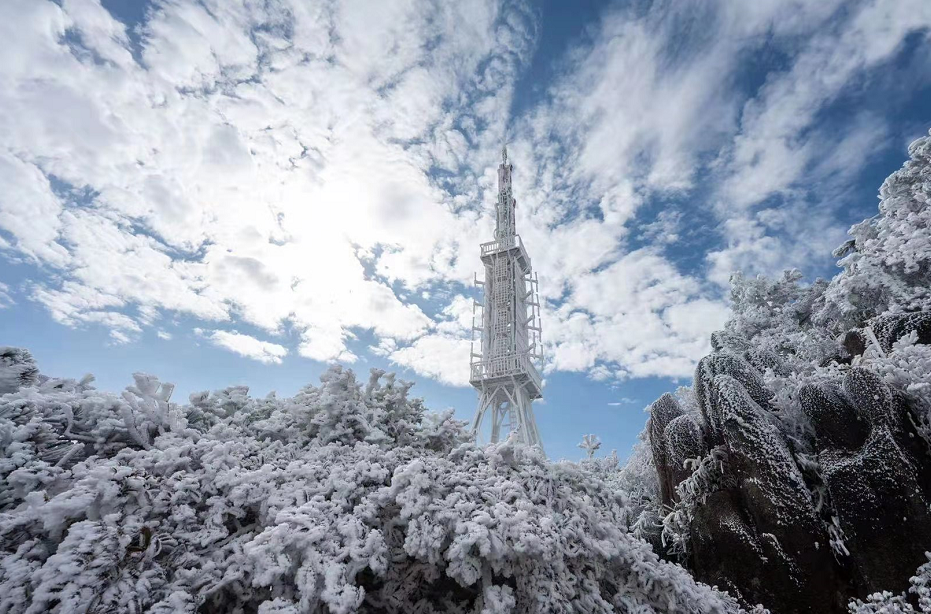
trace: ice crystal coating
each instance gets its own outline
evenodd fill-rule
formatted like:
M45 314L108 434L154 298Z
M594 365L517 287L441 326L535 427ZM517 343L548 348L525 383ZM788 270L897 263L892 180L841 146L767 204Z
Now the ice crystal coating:
M675 484L673 478L674 469L667 454L664 432L668 424L683 413L675 397L668 393L663 395L651 405L650 412L651 416L647 427L657 473L659 478L660 491L663 504L670 505L673 501Z
M691 415L681 415L669 422L663 433L666 446L666 457L672 472L672 480L673 484L679 484L691 474L687 461L700 458L705 455L706 451L704 440L699 426Z

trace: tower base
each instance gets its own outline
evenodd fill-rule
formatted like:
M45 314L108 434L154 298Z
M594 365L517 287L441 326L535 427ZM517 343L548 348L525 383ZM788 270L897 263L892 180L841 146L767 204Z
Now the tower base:
M537 446L543 452L543 447L531 407L532 401L526 387L510 383L490 384L479 390L479 399L477 411L472 426L472 433L477 442L481 442L486 420L490 428L489 443L500 442L502 434L514 433L517 440L526 445Z

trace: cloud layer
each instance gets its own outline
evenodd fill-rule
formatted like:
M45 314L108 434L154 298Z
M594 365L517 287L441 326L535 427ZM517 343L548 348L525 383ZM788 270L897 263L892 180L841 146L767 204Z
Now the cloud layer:
M843 232L829 206L798 222L800 213L854 173L889 139L883 119L864 111L841 131L819 127L819 112L866 75L885 67L910 40L926 55L931 6L922 0L727 3L665 2L607 9L592 32L561 56L555 75L534 105L513 110L514 88L537 49L541 15L519 2L302 2L156 1L147 6L145 20L129 29L95 0L14 0L0 6L0 237L1 258L34 264L42 273L16 291L44 306L63 325L105 327L114 342L130 342L178 315L200 321L201 335L220 346L262 362L280 363L291 351L313 360L350 362L369 352L451 385L466 384L471 322L470 279L478 267L477 244L491 237L496 153L507 136L517 168L518 225L540 274L550 370L589 371L600 377L685 376L706 348L707 336L727 317L721 284L737 268L764 272L802 263L809 252L831 246ZM682 261L670 249L688 239L690 214L710 219L714 244L695 251L700 267ZM782 54L782 65L757 84L741 80L747 56L762 51ZM240 323L265 332L270 342L232 331ZM10 303L12 292L0 283L0 304ZM295 348L286 347L285 332L297 333Z

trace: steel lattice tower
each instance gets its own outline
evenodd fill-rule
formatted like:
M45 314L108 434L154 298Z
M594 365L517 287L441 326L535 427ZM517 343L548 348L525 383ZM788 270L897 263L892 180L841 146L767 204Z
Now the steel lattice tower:
M484 281L476 280L476 284L484 289L484 302L473 304L473 340L470 383L479 391L479 401L471 432L477 438L483 438L485 429L490 431L489 442L500 441L503 429L514 433L524 444L542 447L532 408L532 401L542 397L542 381L538 367L543 361L537 277L533 276L530 259L515 228L515 200L512 193L511 176L513 166L508 163L507 151L504 147L498 171L498 191L494 240L481 245L481 259L484 265ZM480 332L479 352L475 353L474 332Z

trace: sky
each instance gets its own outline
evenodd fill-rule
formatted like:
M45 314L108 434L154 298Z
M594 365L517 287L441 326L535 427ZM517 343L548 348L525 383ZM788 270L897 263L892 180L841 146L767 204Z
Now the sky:
M662 393L690 383L694 366L728 316L728 278L799 268L808 280L837 273L832 253L852 223L876 214L878 186L905 161L907 144L931 129L931 3L926 0L515 1L97 0L6 0L0 3L0 340L0 344L28 347L47 376L76 377L93 372L100 388L119 391L141 370L176 384L176 402L193 392L247 383L255 395L291 395L337 361L365 377L373 366L397 372L432 409L454 408L462 419L472 418L478 398L467 383L474 273L480 269L478 245L492 238L496 168L504 142L514 167L517 225L540 279L546 359L544 400L534 405L541 435L550 458L581 458L577 444L589 432L626 457L647 417L642 409Z

